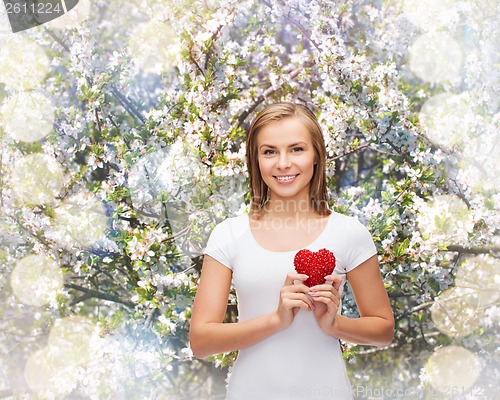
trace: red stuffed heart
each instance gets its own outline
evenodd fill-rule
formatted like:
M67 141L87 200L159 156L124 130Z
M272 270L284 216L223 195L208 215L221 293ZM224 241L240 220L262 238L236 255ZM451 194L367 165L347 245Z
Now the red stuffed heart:
M294 263L295 269L298 273L307 275L310 277L304 283L309 287L325 283L325 276L332 274L336 264L336 260L334 254L327 249L322 249L317 252L312 252L306 249L298 251L294 258Z

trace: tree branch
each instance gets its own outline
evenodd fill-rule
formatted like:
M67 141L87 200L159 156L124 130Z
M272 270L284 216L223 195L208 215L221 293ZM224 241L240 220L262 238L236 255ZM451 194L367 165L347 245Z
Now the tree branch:
M139 119L142 123L142 124L146 123L144 118L140 113L128 100L124 95L119 92L117 88L113 85L112 84L111 89L112 92L122 105L128 113L134 117L134 116Z
M411 343L416 341L419 340L424 340L424 341L429 338L434 337L441 335L441 332L435 331L437 332L430 332L426 334L414 338L410 338L407 342L403 343L393 343L388 346L389 347L381 348L372 348L356 352L356 356L361 355L367 355L377 353L379 352L397 348L402 347L403 344Z
M64 284L64 287L74 289L89 295L95 298L98 298L104 300L110 301L124 305L130 308L134 308L135 306L134 302L129 302L122 299L117 296L110 294L101 292L96 290L83 287L78 285L72 284Z
M343 154L327 159L330 161L334 161L351 154L361 150L369 146L370 144L371 143L366 143L362 145L361 145L354 149Z
M51 30L47 28L46 27L46 32L60 45L66 50L64 51L70 52L70 50L69 46L65 43L64 43L62 39L61 39Z
M281 89L281 84L278 88L270 87L263 92L254 102L249 108L240 114L237 121L233 126L233 129L239 127L252 112L267 98L272 94L276 92ZM294 79L304 68L309 67L313 63L306 63L303 67L299 67L289 73L289 78Z
M0 398L7 398L13 396L13 391L11 389L7 389L5 390L1 390L0 393Z
M128 100L125 96L121 94L115 86L111 86L112 92L122 105L129 114L138 118L144 125L145 121L144 118L140 113ZM65 44L62 40L49 29L46 29L46 31L57 43L63 47L66 52L70 52L69 46ZM96 114L98 126L100 131L101 129L99 120Z
M94 109L95 117L96 119L99 132L102 133L102 129L100 121L98 112L97 108Z
M92 298L94 297L90 294L86 293L81 296L77 297L76 296L74 300L70 302L70 305L73 306L79 303Z
M302 34L302 35L306 37L309 42L321 53L321 50L318 44L312 39L310 35L301 24L292 18L288 15L284 15L284 18L290 22L297 27ZM271 9L272 9L272 3L264 0L261 0L262 3Z
M400 156L412 167L418 166L417 165L408 155L403 152L387 138L381 141L381 145L382 144L386 143L387 144ZM391 127L389 127L386 132L385 134L388 133Z
M500 251L500 246L487 246L469 247L465 247L457 245L451 245L447 246L446 251L463 253L472 254L488 254L499 253Z
M434 301L428 301L430 302L423 303L409 310L407 310L401 314L402 315L397 316L396 321L397 322L411 314L412 314L428 307L432 306L434 303Z

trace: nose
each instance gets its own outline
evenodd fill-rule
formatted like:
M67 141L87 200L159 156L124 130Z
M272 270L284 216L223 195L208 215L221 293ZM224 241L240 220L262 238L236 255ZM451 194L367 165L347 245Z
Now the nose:
M278 169L285 169L289 168L291 163L290 160L289 155L286 153L288 152L284 152L280 154L278 161L278 166L277 164Z

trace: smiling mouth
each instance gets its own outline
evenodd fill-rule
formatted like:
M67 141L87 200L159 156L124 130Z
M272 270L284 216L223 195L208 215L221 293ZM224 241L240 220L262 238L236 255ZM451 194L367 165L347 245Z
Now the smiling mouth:
M275 176L276 179L281 182L286 182L291 181L297 177L299 175L297 174L295 175L277 176Z

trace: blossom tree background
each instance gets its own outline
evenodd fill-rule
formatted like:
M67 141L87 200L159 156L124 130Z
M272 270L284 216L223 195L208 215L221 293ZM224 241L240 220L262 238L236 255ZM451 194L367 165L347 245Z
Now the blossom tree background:
M207 0L81 0L75 9L43 26L12 34L6 13L0 5L0 291L0 399L221 399L235 352L197 361L189 350L189 320L206 241L216 222L248 211L248 184L245 158L245 130L255 113L269 102L284 100L305 103L319 116L328 150L328 184L332 210L358 217L371 231L379 252L379 261L396 319L396 340L386 349L344 343L344 353L356 398L494 399L500 379L499 327L500 315L498 154L499 102L498 2L489 0L370 0L329 1ZM343 313L357 315L351 293L346 291ZM230 297L226 320L237 321L236 298Z

